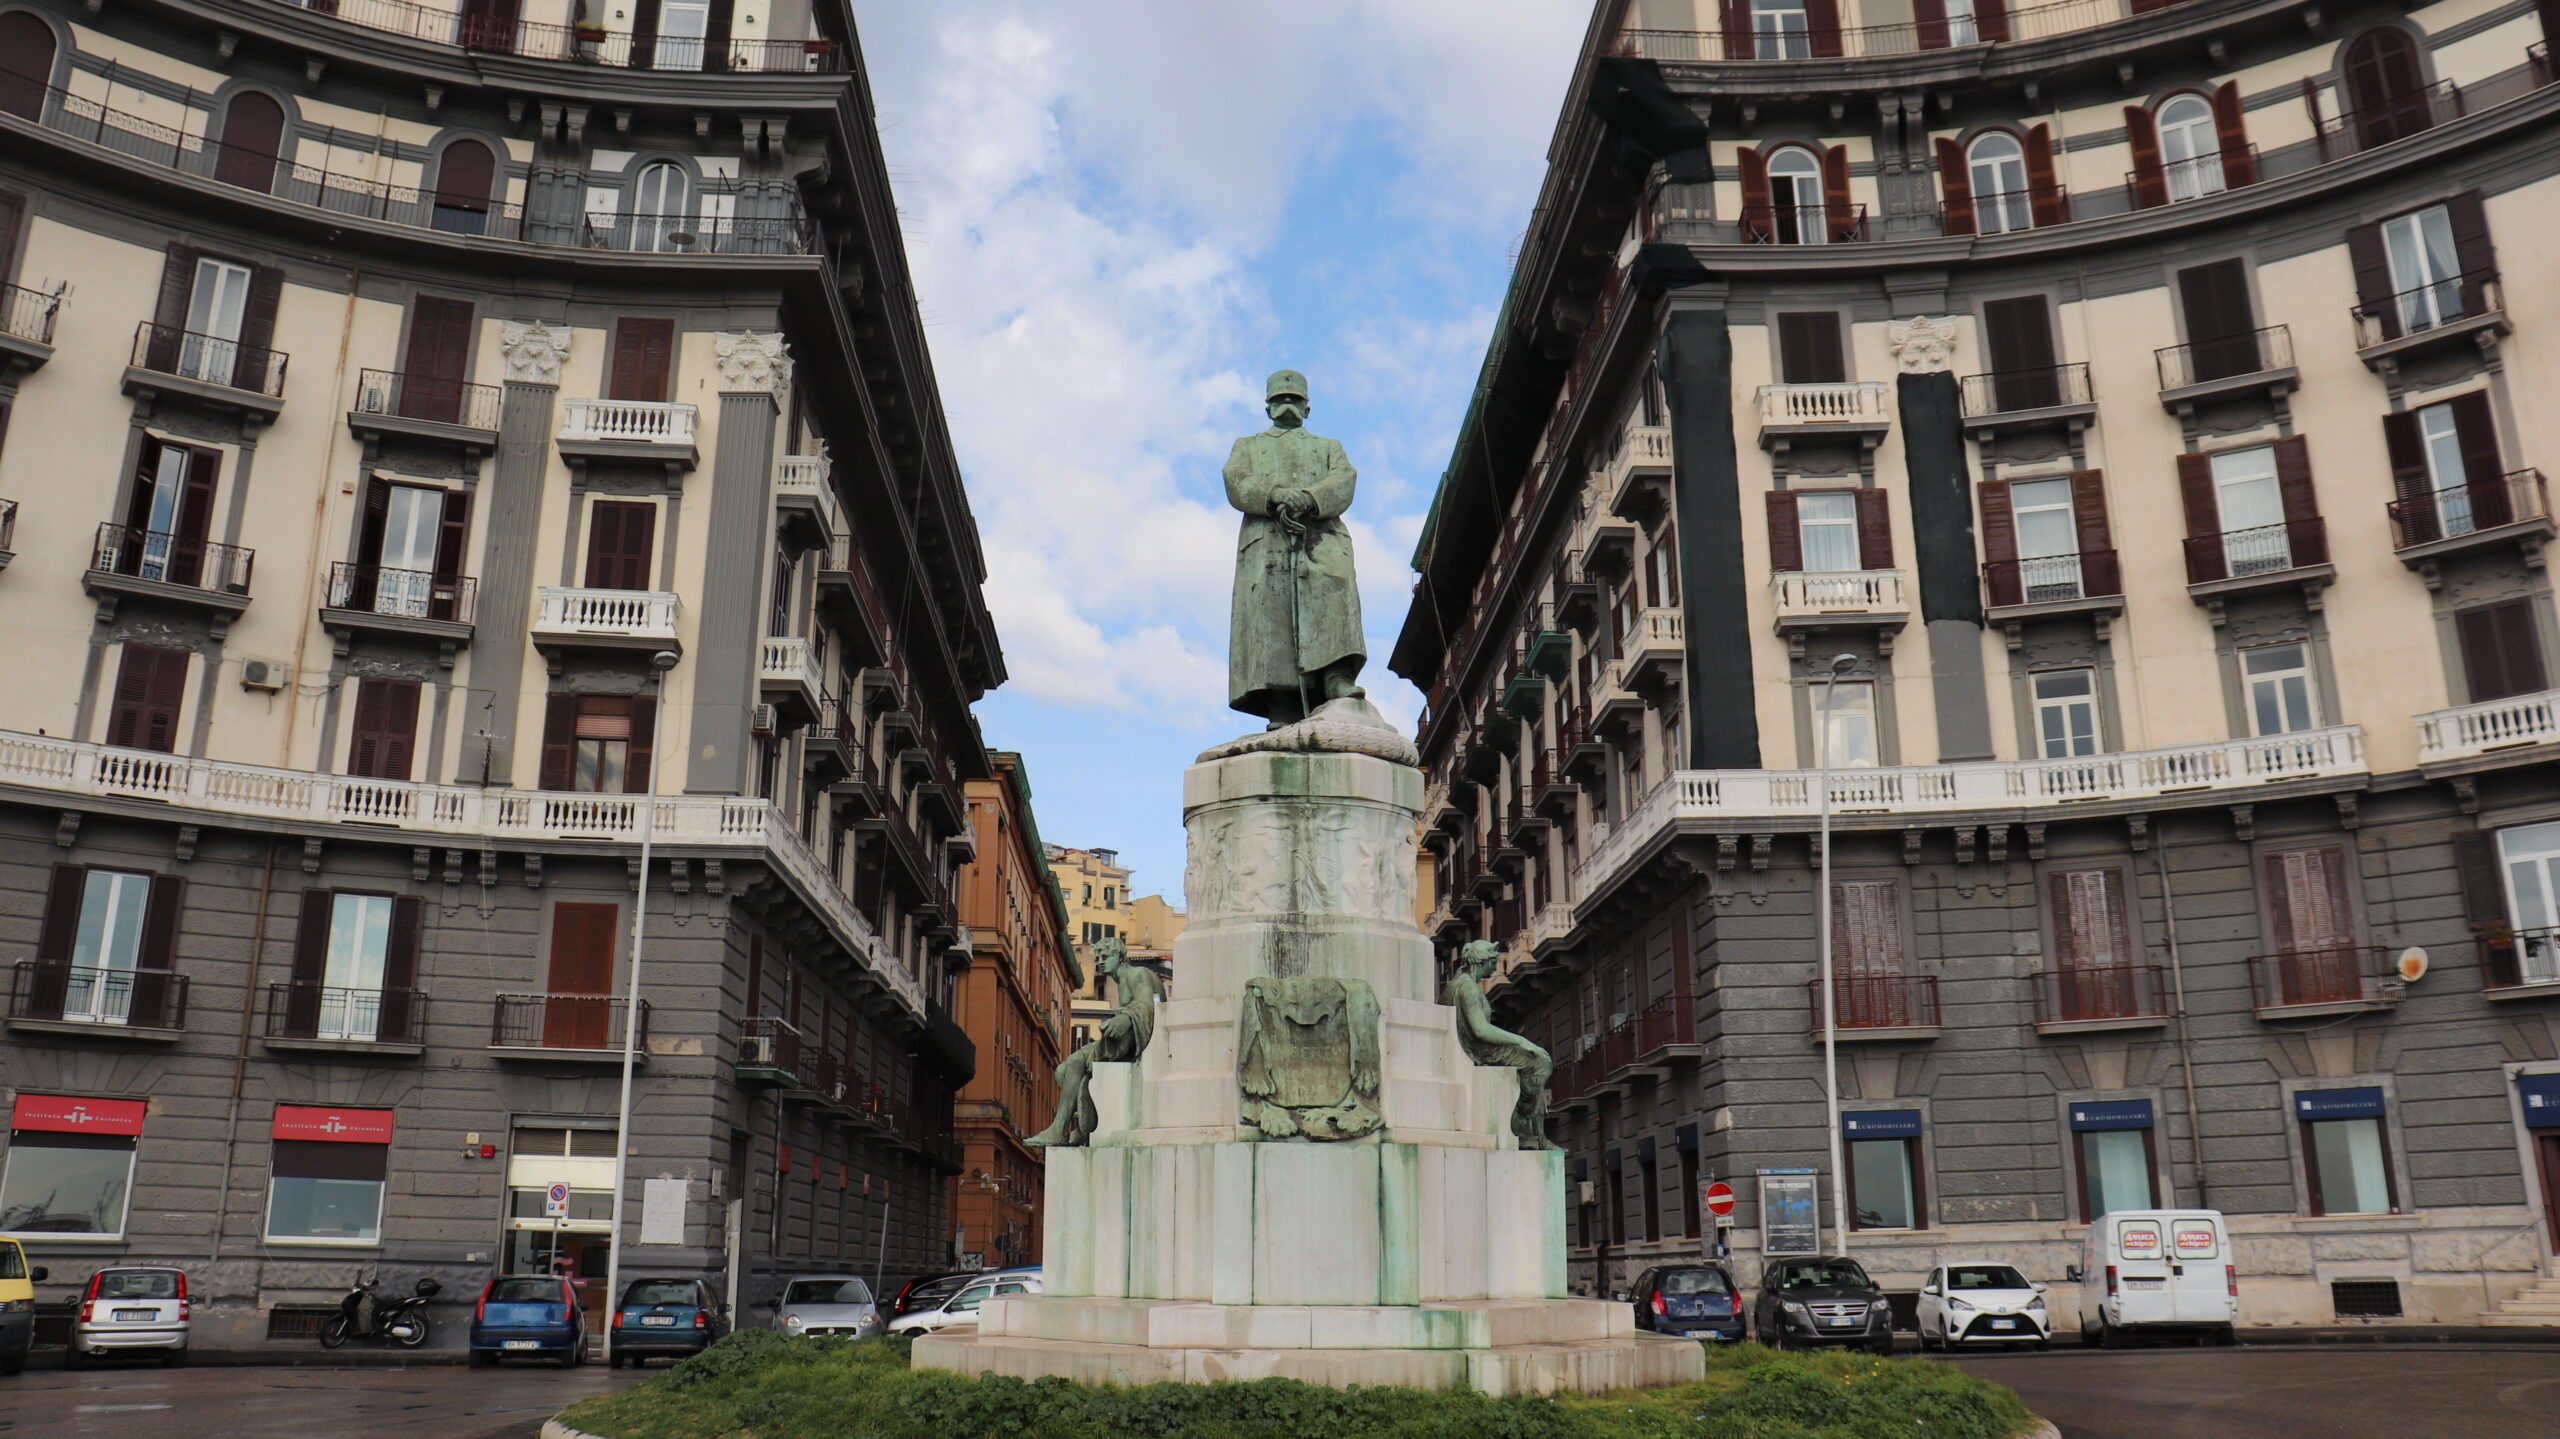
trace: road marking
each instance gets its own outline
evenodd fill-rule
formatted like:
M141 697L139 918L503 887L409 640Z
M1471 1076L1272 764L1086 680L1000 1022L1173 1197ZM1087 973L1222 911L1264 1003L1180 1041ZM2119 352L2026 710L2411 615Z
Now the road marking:
M166 1410L175 1406L166 1403L79 1405L73 1407L73 1412L92 1414L121 1413Z

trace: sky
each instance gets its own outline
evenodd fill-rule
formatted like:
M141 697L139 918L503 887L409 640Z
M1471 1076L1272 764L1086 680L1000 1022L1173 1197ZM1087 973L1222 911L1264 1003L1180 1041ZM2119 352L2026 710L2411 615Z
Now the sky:
M1409 730L1421 698L1384 667L1414 579L1408 562L1485 352L1589 9L1589 0L932 0L857 0L872 88L927 337L990 572L986 586L1010 678L978 706L987 744L1023 753L1044 840L1118 850L1138 893L1181 894L1180 774L1198 751L1261 725L1226 708L1226 633L1238 516L1225 504L1219 471L1234 437L1264 429L1263 377L1279 367L1305 371L1314 395L1309 429L1341 440L1360 476L1351 522L1371 661L1362 681L1389 720Z

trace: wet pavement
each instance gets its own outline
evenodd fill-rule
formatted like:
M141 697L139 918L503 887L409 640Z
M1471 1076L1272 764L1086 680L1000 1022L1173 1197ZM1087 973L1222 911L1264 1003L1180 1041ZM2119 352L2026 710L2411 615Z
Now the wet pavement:
M531 1439L545 1419L576 1399L625 1387L645 1376L594 1364L573 1370L531 1367L476 1370L455 1364L338 1368L269 1367L103 1368L72 1372L40 1368L0 1381L0 1436L14 1439L410 1439Z
M2560 1352L2548 1347L2358 1347L2164 1348L2108 1352L2059 1349L2049 1353L1969 1354L1952 1361L1973 1374L2008 1386L2070 1439L2552 1439L2560 1433Z

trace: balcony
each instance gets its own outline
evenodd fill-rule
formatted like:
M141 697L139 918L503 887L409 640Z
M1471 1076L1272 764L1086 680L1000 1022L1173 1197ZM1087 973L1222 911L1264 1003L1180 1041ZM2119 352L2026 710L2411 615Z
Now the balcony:
M2276 524L2184 539L2190 594L2198 600L2217 600L2231 594L2325 579L2331 574L2323 520L2316 515Z
M493 999L490 1050L504 1058L539 1059L590 1063L620 1063L628 1002L621 996L584 994L500 993ZM635 1048L637 1063L647 1064L649 1004L641 1002Z
M1531 914L1520 935L1521 946L1533 955L1542 955L1548 949L1570 938L1573 930L1573 912L1570 904L1552 903L1540 908Z
M2538 470L2525 469L2473 483L2387 503L2395 551L2404 564L2423 573L2450 555L2522 542L2535 549L2555 533L2545 480Z
M2164 968L2147 964L2100 967L2064 967L2033 974L2033 1019L2038 1032L2046 1035L2164 1026L2170 1013Z
M1704 1058L1704 1049L1695 1032L1694 1000L1687 992L1661 996L1635 1015L1627 1031L1629 1041L1626 1067L1640 1076L1655 1075L1666 1077L1680 1067L1696 1064Z
M350 431L362 437L390 436L457 443L474 456L494 450L504 405L504 391L501 387L469 383L459 379L368 369L360 371L354 402L347 416Z
M460 12L397 0L283 0L283 4L370 30L485 54L642 70L797 74L842 71L845 64L830 40L729 40L714 44L698 37L661 36L652 45L638 45L630 32L601 33L599 28L535 23L467 10Z
M1676 608L1656 606L1640 610L1623 639L1624 654L1621 662L1624 686L1637 692L1651 693L1678 680L1686 659L1683 612Z
M184 1028L189 977L169 970L98 968L51 960L20 960L13 965L7 1025L13 1031L161 1042L179 1040Z
M2420 764L2465 760L2487 754L2533 746L2560 744L2560 690L2549 690L2476 703L2417 716Z
M1837 205L1746 205L1738 214L1736 241L1745 244L1810 244L1866 242L1870 237L1866 205L1860 204Z
M1858 1040L1933 1039L1942 1031L1937 981L1934 976L1913 975L1843 976L1834 979L1834 1005L1838 1038L1844 1042ZM1812 1036L1818 1044L1824 1031L1824 1009L1821 980L1807 984Z
M419 991L332 987L288 981L267 986L264 1009L263 1042L269 1050L414 1056L422 1052L428 996Z
M15 285L0 285L0 373L31 371L42 366L53 354L54 328L62 298L62 291L47 292Z
M1531 805L1539 813L1556 822L1569 821L1577 811L1580 789L1564 772L1564 753L1559 749L1542 749L1536 753L1532 768Z
M1574 631L1587 633L1602 610L1601 587L1593 578L1583 550L1576 549L1568 553L1556 580L1555 620Z
M2485 998L2496 1001L2560 996L2560 929L2545 928L2514 931L2490 930L2478 942Z
M778 461L774 493L777 519L786 540L809 549L832 550L837 535L845 532L837 496L832 485L832 459L822 454L814 456L785 456Z
M138 326L121 386L125 394L170 394L236 413L256 423L273 422L283 407L282 389L290 357L282 352L224 337L145 322Z
M100 525L83 582L88 593L151 599L210 612L223 625L248 607L255 553L246 548L115 524Z
M1963 377L1960 383L1961 410L1967 432L1977 438L2036 428L2061 427L2077 433L2095 417L2094 396L2087 363L2071 363L2020 370L1981 373Z
M2228 161L2220 148L2182 160L2163 161L2150 175L2138 169L2125 172L2124 193L2128 210L2140 210L2204 198L2256 182L2265 171L2258 145L2245 142Z
M2000 12L2001 32L1989 33L1986 19L1978 29L1971 12L1933 20L1904 20L1857 27L1828 27L1816 33L1806 27L1799 13L1791 26L1780 20L1767 28L1727 32L1626 29L1618 36L1617 53L1668 62L1707 64L1801 61L1827 62L1830 57L1878 57L1916 55L1952 47L1969 50L1985 44L2040 39L2087 29L2119 20L2125 13L2120 0L2058 0ZM1701 7L1702 19L1717 13Z
M664 460L672 470L691 470L698 462L696 439L697 406L687 403L586 399L565 400L556 444L564 458Z
M2021 620L2051 615L2121 610L2123 604L2122 587L2116 551L2106 550L1985 562L1982 569L1990 619L1995 622Z
M2243 333L2155 350L2155 362L2163 408L2185 419L2200 405L2256 394L2280 396L2294 388L2299 381L2288 325L2274 325Z
M822 788L850 779L864 768L868 757L861 751L859 737L852 729L843 703L831 693L822 692L816 712L802 733L804 762L811 768Z
M2323 162L2341 159L2405 139L2462 116L2468 107L2460 87L2448 79L2360 108L2344 110L2334 118L2315 118L2319 151Z
M760 641L758 655L759 693L785 715L789 723L806 723L816 717L826 694L810 641L800 637L767 637Z
M538 646L566 649L682 650L677 632L681 597L675 593L556 587L539 587L532 635Z
M737 1056L732 1066L733 1080L742 1085L791 1089L802 1084L804 1036L795 1024L774 1016L751 1016L744 1021Z
M1608 750L1599 727L1587 713L1575 712L1567 715L1562 725L1558 749L1559 767L1565 779L1589 787L1598 784L1604 773Z
M2260 1018L2304 1018L2386 1009L2399 1003L2400 982L2392 970L2392 958L2386 947L2340 944L2292 949L2248 957L2254 1008Z
M2399 366L2420 354L2467 345L2486 349L2511 332L2512 326L2504 304L2501 281L2495 270L2480 270L2401 291L2376 306L2358 305L2350 309L2360 359L2372 370L2395 382Z
M473 633L477 581L470 577L441 577L433 573L335 562L329 568L320 616L323 625L337 634L360 633L428 639L447 646L467 645Z
M5 570L14 557L14 532L18 511L18 503L14 499L0 498L0 570Z
M1759 441L1763 449L1782 453L1798 442L1852 440L1864 450L1872 450L1891 429L1892 414L1887 387L1879 381L1763 385L1758 391Z
M1864 627L1897 630L1907 621L1910 607L1905 573L1897 569L1816 572L1784 571L1772 575L1771 583L1777 631Z
M1669 503L1672 474L1671 435L1666 425L1635 425L1625 431L1603 474L1608 513L1646 526L1654 522Z

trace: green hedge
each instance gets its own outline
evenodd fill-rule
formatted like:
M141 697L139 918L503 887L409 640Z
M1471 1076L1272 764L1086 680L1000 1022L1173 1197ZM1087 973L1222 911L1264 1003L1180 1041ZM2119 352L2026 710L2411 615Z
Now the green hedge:
M580 1402L561 1415L567 1426L610 1439L1150 1439L1843 1439L2015 1439L2035 1422L2011 1392L1937 1363L1836 1354L1780 1355L1755 1345L1709 1351L1704 1383L1600 1396L1492 1399L1480 1395L1379 1388L1338 1390L1284 1380L1117 1389L909 1370L905 1341L800 1338L753 1329L737 1332L643 1386Z

